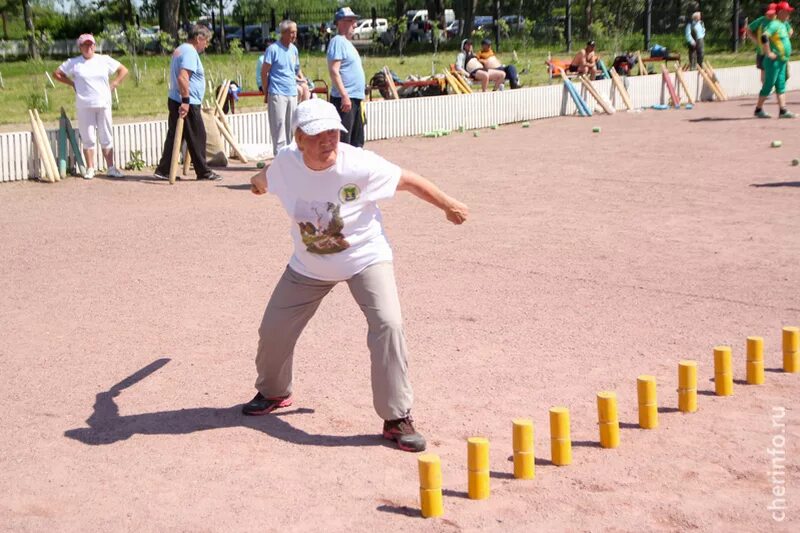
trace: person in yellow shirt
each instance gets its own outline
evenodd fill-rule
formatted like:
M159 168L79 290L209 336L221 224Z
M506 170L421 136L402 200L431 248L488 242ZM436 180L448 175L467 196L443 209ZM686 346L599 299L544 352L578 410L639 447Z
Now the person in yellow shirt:
M495 54L491 47L491 40L485 38L481 43L481 49L475 56L487 70L499 70L504 72L506 78L510 83L511 89L515 89L521 86L515 65L506 65L502 64Z

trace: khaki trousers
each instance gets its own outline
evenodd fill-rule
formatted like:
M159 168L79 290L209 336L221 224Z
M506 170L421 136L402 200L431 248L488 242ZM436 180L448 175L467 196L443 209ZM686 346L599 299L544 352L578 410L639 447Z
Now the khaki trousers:
M408 416L413 402L413 392L408 377L405 337L403 332L401 312L392 262L382 262L370 266L346 281L351 293L367 319L368 325L367 343L371 359L371 377L374 409L383 420L392 420ZM304 276L287 267L268 302L259 331L259 340L256 364L258 376L254 387L266 397L280 397L290 395L292 390L294 348L298 338L324 298L338 282L322 281Z

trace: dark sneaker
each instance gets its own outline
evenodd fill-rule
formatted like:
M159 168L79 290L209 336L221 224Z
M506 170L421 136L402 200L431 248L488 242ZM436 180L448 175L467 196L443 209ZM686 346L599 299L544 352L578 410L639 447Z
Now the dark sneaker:
M217 181L222 179L222 176L212 171L207 175L203 177L199 177L196 179L200 180L204 180Z
M153 173L153 177L158 180L169 180L169 178L168 176L163 174L158 171L156 171Z
M420 452L426 450L426 442L423 436L416 431L414 427L412 418L410 416L400 419L388 421L384 421L383 432L383 437L396 442L400 450L411 452Z
M287 407L292 405L292 400L291 396L272 398L265 398L259 391L251 401L243 405L242 410L243 414L248 415L265 415L279 408Z

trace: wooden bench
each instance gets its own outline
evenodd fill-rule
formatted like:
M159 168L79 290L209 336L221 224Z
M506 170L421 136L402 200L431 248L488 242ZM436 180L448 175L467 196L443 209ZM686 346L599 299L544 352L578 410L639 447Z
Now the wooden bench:
M330 94L329 87L326 81L318 79L314 79L313 82L315 86L311 91L312 94L322 95L326 100L330 100ZM245 92L240 92L238 96L240 97L264 97L264 93L260 91L247 91ZM228 103L231 114L235 114L235 100L229 93L228 98Z

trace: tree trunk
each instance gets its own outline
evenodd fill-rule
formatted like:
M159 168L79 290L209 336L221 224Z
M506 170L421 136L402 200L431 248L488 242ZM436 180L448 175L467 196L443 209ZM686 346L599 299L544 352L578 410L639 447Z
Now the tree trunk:
M2 18L2 25L4 37L4 40L8 40L8 39L7 16L5 12L1 12L0 14L0 18Z
M591 37L591 26L593 22L593 6L594 0L587 0L584 12L585 16L584 18L585 20L584 33L587 38Z
M25 24L28 43L28 49L29 57L34 60L40 59L40 55L35 37L35 30L33 22L33 15L30 0L22 0Z
M159 20L160 30L169 34L177 41L178 37L179 21L180 0L162 0L159 15Z
M473 28L474 17L476 0L465 0L464 5L464 22L461 29L462 33L462 38L470 38L472 34Z

